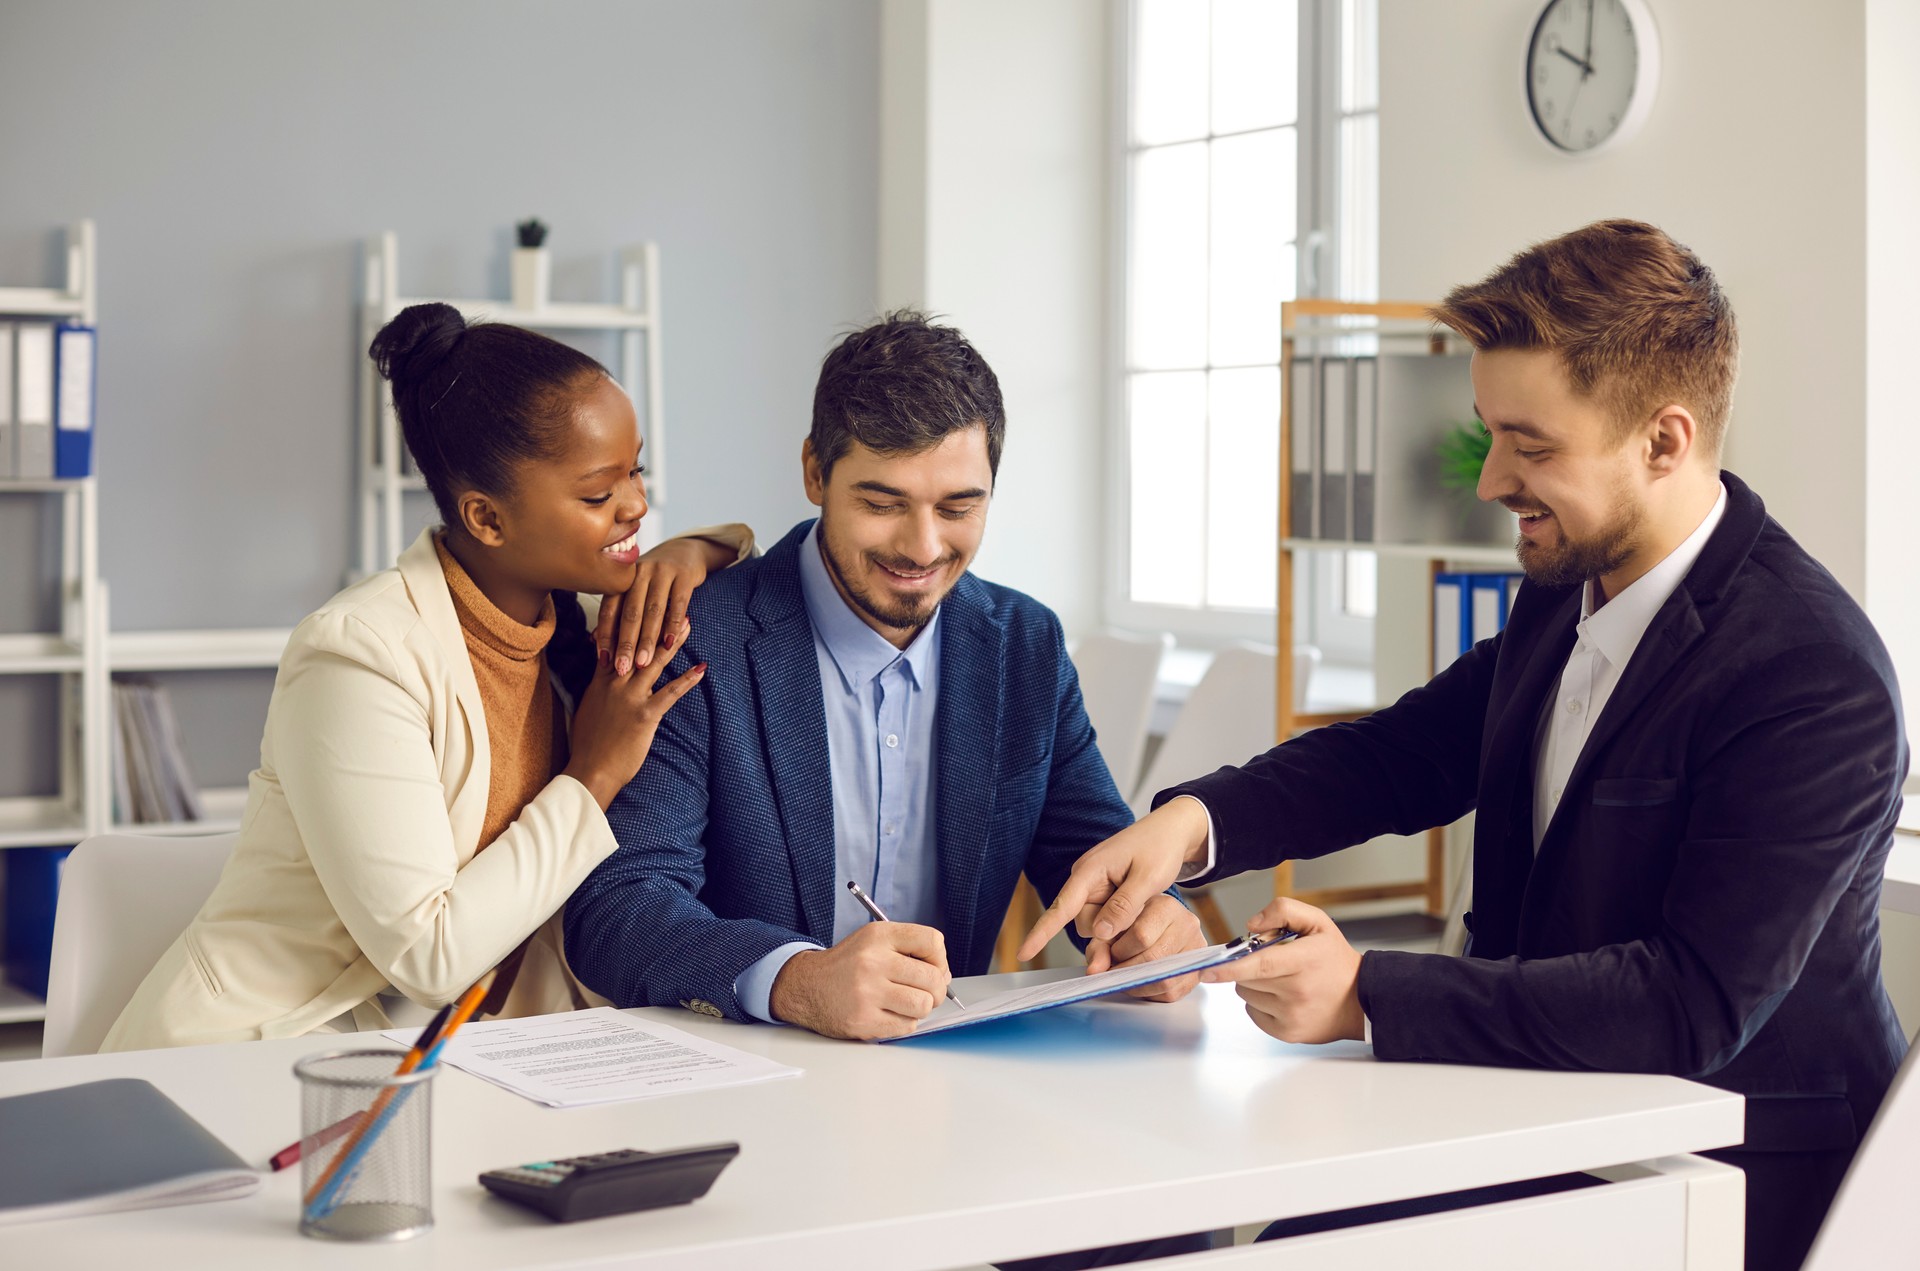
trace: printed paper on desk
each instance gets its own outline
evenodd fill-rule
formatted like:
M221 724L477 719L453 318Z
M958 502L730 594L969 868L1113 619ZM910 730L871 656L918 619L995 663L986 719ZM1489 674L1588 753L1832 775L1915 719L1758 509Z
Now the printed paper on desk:
M466 1025L447 1045L441 1061L546 1106L566 1107L649 1098L799 1076L801 1071L652 1021L638 1019L610 1007L592 1009ZM392 1030L386 1037L410 1044L418 1030Z

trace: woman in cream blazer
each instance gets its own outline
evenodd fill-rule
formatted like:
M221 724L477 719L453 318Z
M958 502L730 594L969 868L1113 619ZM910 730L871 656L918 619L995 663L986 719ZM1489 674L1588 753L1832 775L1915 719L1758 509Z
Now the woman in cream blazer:
M389 568L341 592L296 628L281 662L237 845L210 899L147 977L102 1044L111 1051L407 1024L457 996L531 936L504 1015L568 1008L583 1001L559 954L558 914L571 892L616 845L602 808L638 765L594 779L600 794L565 772L548 779L488 844L481 843L497 763L488 716L435 532L429 529ZM454 311L423 316L410 309L393 327L415 316L390 370L404 423L420 412L418 384L405 383L408 357L424 342L438 358L412 357L411 377L445 398L432 380L475 376L483 353L498 360L503 333L545 341L511 327L465 327ZM651 570L657 588L677 572L681 583L752 548L744 527L722 527L674 540L658 550L681 568ZM644 702L654 675L635 670L636 687L602 692L600 728L638 727L632 718L612 719L615 692ZM575 699L553 673L557 762L564 757ZM653 691L653 720L699 677L691 674ZM558 619L582 642L585 624L576 604ZM593 689L612 676L604 653ZM631 537L616 547L638 555ZM425 448L410 427L409 447Z

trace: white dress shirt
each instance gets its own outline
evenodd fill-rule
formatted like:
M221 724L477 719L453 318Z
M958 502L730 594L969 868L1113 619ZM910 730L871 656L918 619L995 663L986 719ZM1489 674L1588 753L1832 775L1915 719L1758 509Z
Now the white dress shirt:
M1727 496L1723 485L1711 510L1685 541L1642 576L1596 610L1594 603L1596 582L1590 579L1582 588L1582 615L1576 627L1576 641L1554 692L1542 714L1535 741L1533 843L1536 853L1561 800L1568 780L1587 739L1651 622L1694 564L1724 513Z

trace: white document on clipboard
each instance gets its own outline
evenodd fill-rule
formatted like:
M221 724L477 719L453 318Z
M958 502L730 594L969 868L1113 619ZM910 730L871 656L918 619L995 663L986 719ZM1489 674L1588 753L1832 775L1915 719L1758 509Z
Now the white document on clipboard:
M950 999L921 1021L915 1032L883 1041L899 1042L1102 996L1228 963L1266 946L1293 939L1297 933L1282 932L1275 935L1253 934L1222 944L1172 955L1141 964L1080 977L1015 988L959 1006Z

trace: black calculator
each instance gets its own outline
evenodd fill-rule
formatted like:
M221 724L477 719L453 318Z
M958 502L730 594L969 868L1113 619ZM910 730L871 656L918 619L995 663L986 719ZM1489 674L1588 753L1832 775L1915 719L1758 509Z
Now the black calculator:
M627 1149L487 1171L478 1176L481 1184L497 1195L535 1209L554 1221L574 1221L688 1203L705 1195L721 1171L738 1153L738 1144L729 1142L655 1152Z

